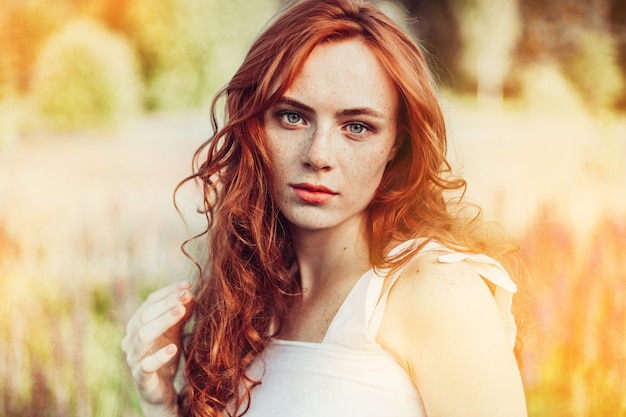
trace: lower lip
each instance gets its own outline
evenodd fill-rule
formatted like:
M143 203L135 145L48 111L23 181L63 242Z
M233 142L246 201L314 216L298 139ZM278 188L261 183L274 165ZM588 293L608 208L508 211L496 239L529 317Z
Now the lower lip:
M331 200L334 194L326 192L314 191L309 190L301 188L294 188L294 191L300 200L308 204L322 204L326 203Z

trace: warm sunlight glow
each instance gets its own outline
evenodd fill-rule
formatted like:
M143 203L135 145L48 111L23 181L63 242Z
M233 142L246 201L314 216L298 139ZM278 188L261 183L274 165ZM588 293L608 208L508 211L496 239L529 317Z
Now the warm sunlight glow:
M139 416L134 391L119 349L125 320L150 289L190 276L194 268L178 249L188 233L171 203L173 188L188 174L192 153L209 135L210 125L205 109L213 94L229 77L254 36L276 8L279 0L261 0L257 11L248 1L102 0L63 2L9 0L0 7L0 342L0 415L16 415ZM572 56L570 70L594 84L577 87L550 59L528 66L519 76L515 98L502 97L501 84L497 101L479 101L474 94L444 89L441 102L448 121L450 163L468 182L467 197L484 207L486 216L500 223L520 246L531 280L520 283L521 333L523 339L522 372L531 416L625 416L626 404L626 112L610 109L606 101L624 94L624 70L620 73L608 34L584 33L580 57ZM508 32L502 54L510 53L516 35ZM509 72L510 59L503 55L496 60ZM84 22L72 28L76 15Z

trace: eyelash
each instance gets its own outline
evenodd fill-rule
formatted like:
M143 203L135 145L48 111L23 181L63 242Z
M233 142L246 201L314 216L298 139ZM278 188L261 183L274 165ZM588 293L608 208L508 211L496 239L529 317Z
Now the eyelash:
M306 121L303 116L297 112L293 111L283 111L277 113L277 117L279 118L281 122L288 126L293 126ZM350 122L346 124L344 128L350 134L360 136L368 132L372 132L375 130L366 124L361 122ZM358 133L352 132L349 130L351 126L357 126L363 129L362 131ZM298 117L298 121L293 122L288 120L288 117L294 115Z
M373 130L367 125L361 122L351 122L345 125L348 131L348 133L358 135L360 135L367 132L372 132ZM358 127L363 129L364 130L358 133L352 132L349 130L351 126L358 126Z
M282 111L284 112L279 112L277 115L281 122L282 122L290 126L296 125L304 120L304 117L300 114L296 112L292 111ZM288 117L294 115L298 117L300 119L296 122L292 122L287 119Z

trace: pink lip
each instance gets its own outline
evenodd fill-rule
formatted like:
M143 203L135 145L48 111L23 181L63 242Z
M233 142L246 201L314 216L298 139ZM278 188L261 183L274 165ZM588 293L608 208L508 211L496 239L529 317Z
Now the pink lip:
M337 193L321 185L316 185L305 183L301 183L297 184L293 184L291 185L299 199L305 203L310 204L323 204L331 200L333 196L337 194Z

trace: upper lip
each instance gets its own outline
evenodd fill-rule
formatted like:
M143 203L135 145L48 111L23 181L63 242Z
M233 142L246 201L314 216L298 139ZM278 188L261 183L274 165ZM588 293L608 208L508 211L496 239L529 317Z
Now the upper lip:
M292 187L314 192L320 192L332 194L339 194L334 191L322 185L319 185L307 183L298 183L296 184L292 184Z

